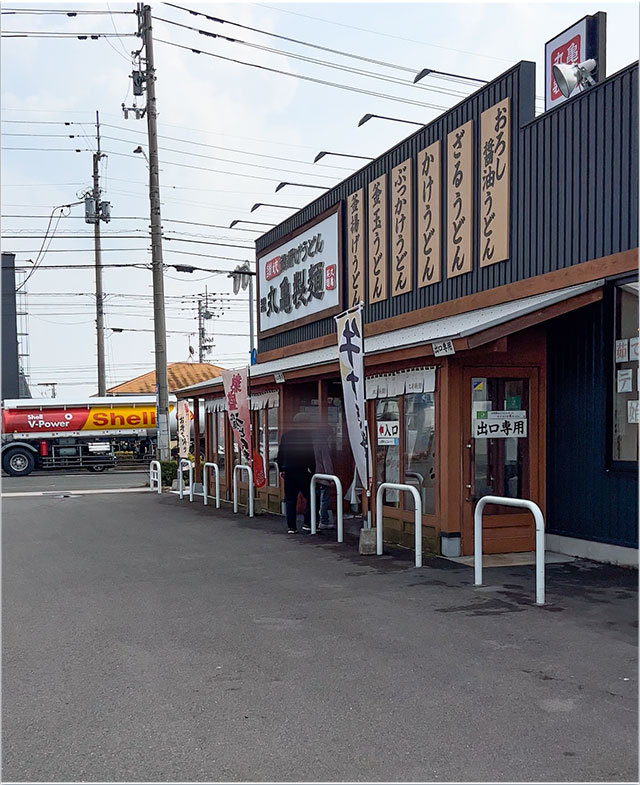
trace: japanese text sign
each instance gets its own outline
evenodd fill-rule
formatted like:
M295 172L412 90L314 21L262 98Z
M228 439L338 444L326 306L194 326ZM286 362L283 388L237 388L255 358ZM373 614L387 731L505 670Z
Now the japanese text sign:
M319 317L336 312L340 306L340 274L338 216L337 212L313 225L281 245L258 258L259 298L259 319L260 331L286 329L291 322L310 317Z
M391 170L391 268L392 296L397 296L411 291L413 287L412 221L412 159L408 159Z
M526 412L508 412L478 411L476 417L472 421L472 432L473 438L520 438L527 437L527 421ZM504 417L498 415L515 414L520 415L517 417Z
M376 421L377 439L377 444L380 446L397 446L399 443L399 433L400 425L399 421L384 420L386 421Z
M441 280L441 179L440 175L441 165L440 142L436 141L418 154L417 184L418 213L417 218L417 233L418 287L428 286Z
M545 46L545 111L561 103L567 99L562 95L553 75L553 66L560 64L573 64L583 62L586 58L587 18L584 18L550 41Z
M187 458L189 454L191 425L190 420L190 414L188 401L180 399L177 403L177 431L178 453L180 458Z
M473 264L472 248L473 228L473 122L469 121L448 134L447 139L447 276L452 277L470 272Z
M356 468L363 488L369 488L369 455L365 400L364 361L363 354L364 349L361 308L336 317L337 325L339 360L344 402L344 410L348 434Z
M479 254L481 267L503 261L509 258L510 175L510 100L508 97L481 113L480 171L481 175L479 232Z
M364 189L360 189L347 197L347 255L348 265L347 306L352 307L364 300L365 283L364 262L365 255L364 198Z
M368 249L369 303L373 303L387 299L387 268L388 264L387 243L387 185L386 176L383 175L370 183L368 187L368 220L369 242Z
M243 465L252 466L251 431L251 422L248 391L248 370L246 366L238 369L228 370L222 370L222 377L227 406L228 417L238 445Z

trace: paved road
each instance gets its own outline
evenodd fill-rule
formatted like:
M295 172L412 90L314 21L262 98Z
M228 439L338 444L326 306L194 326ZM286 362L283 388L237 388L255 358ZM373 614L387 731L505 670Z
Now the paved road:
M339 546L325 537L287 537L281 517L246 518L163 495L131 493L99 496L10 498L3 500L3 734L3 780L200 781L417 781L446 780L532 781L637 780L637 573L583 562L548 566L548 607L535 608L532 567L487 569L485 589L472 588L472 569L434 558L418 571L405 556L361 557L351 541Z
M25 477L16 477L2 476L2 494L43 492L79 490L126 488L139 487L148 484L148 472L142 471L106 471L102 473L97 473L74 471L66 472L49 471L45 472L35 472Z

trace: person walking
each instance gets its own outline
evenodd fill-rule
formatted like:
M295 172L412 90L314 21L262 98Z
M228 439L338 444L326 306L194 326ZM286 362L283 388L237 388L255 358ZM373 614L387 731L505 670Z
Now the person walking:
M280 443L276 461L284 482L287 530L289 534L297 534L297 502L299 494L303 495L305 502L304 523L303 528L310 530L310 480L315 471L315 458L312 432L308 425L308 416L304 413L299 413L294 416L292 428L283 433Z
M333 464L329 447L330 435L329 429L325 426L314 427L312 436L313 442L315 461L315 472L321 474L334 474ZM319 501L319 519L318 530L334 528L329 516L330 492L329 481L320 479L316 481L316 485ZM339 499L337 503L341 503Z

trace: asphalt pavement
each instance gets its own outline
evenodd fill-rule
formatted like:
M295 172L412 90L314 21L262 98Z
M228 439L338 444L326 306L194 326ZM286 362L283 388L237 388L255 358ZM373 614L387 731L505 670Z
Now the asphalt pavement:
M61 491L113 489L122 488L133 488L148 485L148 471L141 470L123 471L108 470L100 473L76 470L68 472L52 471L33 472L25 477L12 477L3 475L1 479L1 491L3 496L10 494Z
M534 569L529 566L485 570L486 587L473 589L473 569L433 557L416 570L408 553L360 557L353 541L338 545L325 534L287 536L282 517L264 516L251 519L170 495L127 493L62 497L11 497L3 499L3 781L637 781L637 572L580 561L547 566L547 607L534 606Z

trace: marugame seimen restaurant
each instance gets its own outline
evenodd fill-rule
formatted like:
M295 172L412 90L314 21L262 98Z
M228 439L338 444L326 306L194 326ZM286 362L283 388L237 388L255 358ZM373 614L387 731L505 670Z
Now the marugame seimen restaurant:
M256 240L257 361L249 370L251 445L263 458L265 483L255 492L263 510L281 513L283 492L276 459L278 441L298 412L313 412L328 431L334 471L342 480L344 512L367 517L367 498L356 483L340 369L336 315L362 303L365 404L374 492L383 481L413 485L422 499L423 549L449 556L473 554L473 514L476 501L487 494L534 500L544 511L548 549L626 564L637 563L638 355L638 68L635 63L535 117L535 64L522 61ZM216 378L178 392L205 413L205 460L218 462L223 494L230 498L233 465L242 460L230 428L222 381ZM484 552L532 551L535 530L528 511L494 505L485 509ZM383 506L384 540L411 548L414 542L413 496L389 490Z

